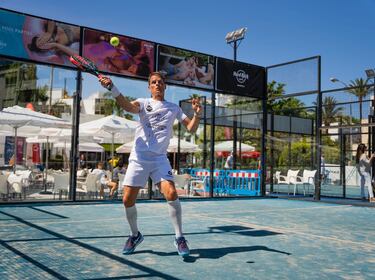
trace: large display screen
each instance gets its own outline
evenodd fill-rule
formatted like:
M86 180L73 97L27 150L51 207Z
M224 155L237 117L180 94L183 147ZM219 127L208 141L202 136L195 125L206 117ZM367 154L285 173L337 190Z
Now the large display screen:
M252 97L259 98L263 98L265 95L265 69L259 66L253 65L226 59L218 58L217 61L217 89L231 94Z
M214 85L214 76L215 72L214 65L214 57L207 55L163 45L158 45L158 65L157 70L165 74L168 82L176 84L202 88L213 89Z
M147 78L150 72L154 71L154 43L124 36L114 35L110 33L89 29L84 29L83 51L83 55L93 61L101 72L102 71L136 77ZM110 39L115 36L119 38L119 43L116 47L110 44Z
M54 21L19 14L4 10L0 10L0 54L19 58L30 59L35 61L69 66L73 66L69 60L70 54L78 54L80 41L80 29L78 26L70 25Z

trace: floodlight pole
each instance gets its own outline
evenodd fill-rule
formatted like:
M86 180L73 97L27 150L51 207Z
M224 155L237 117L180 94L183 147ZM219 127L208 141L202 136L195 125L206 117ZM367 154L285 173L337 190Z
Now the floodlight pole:
M245 35L247 29L246 28L242 28L235 31L228 33L226 37L227 44L229 44L233 46L234 55L233 56L233 65L237 60L237 51L239 44L243 39ZM238 140L237 133L237 123L236 108L234 108L233 125L233 164L232 168L237 170L237 138ZM240 144L239 151L239 155L241 155L241 142Z

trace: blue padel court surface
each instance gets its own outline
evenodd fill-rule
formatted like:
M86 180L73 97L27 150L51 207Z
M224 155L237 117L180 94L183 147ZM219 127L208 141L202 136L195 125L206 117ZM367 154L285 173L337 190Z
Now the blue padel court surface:
M120 253L129 232L122 203L103 204L37 205L0 206L0 279L321 279L375 279L375 208L279 199L219 199L215 200L182 201L184 230L191 249L190 257L183 259L178 255L173 244L174 236L166 203L161 201L138 202L139 227L145 238L133 254L126 256Z

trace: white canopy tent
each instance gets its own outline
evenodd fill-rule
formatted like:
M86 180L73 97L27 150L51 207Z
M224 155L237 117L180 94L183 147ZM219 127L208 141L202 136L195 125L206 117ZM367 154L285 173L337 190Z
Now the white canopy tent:
M106 138L107 137L111 137L111 141L112 145L111 150L111 156L113 159L114 150L114 146L115 136L122 133L133 137L135 130L138 125L138 122L133 121L120 117L113 115L99 119L81 124L79 129L80 131L80 135L89 135Z
M229 152L233 150L233 141L224 141L219 143L214 146L215 150L215 152ZM244 143L241 143L241 150L242 152L251 151L255 151L255 147L248 145ZM240 143L241 142L238 142L236 143L237 151L239 151Z
M14 129L15 144L17 143L17 133L19 128L27 126L28 127L32 126L37 127L42 127L65 128L70 128L71 124L63 119L53 116L34 111L29 109L18 106L4 108L0 113L0 124L9 126ZM14 145L14 153L16 161L17 164L17 144ZM16 168L16 163L13 168Z

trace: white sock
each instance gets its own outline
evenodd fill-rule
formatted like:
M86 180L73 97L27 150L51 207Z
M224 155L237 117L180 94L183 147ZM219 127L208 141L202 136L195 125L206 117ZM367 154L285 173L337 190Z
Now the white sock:
M130 227L132 236L136 236L138 235L137 218L137 210L135 205L131 207L125 207L126 217Z
M168 204L169 212L175 231L176 238L182 237L183 236L182 231L182 214L181 205L179 199L177 198L176 200L172 201L168 201Z

